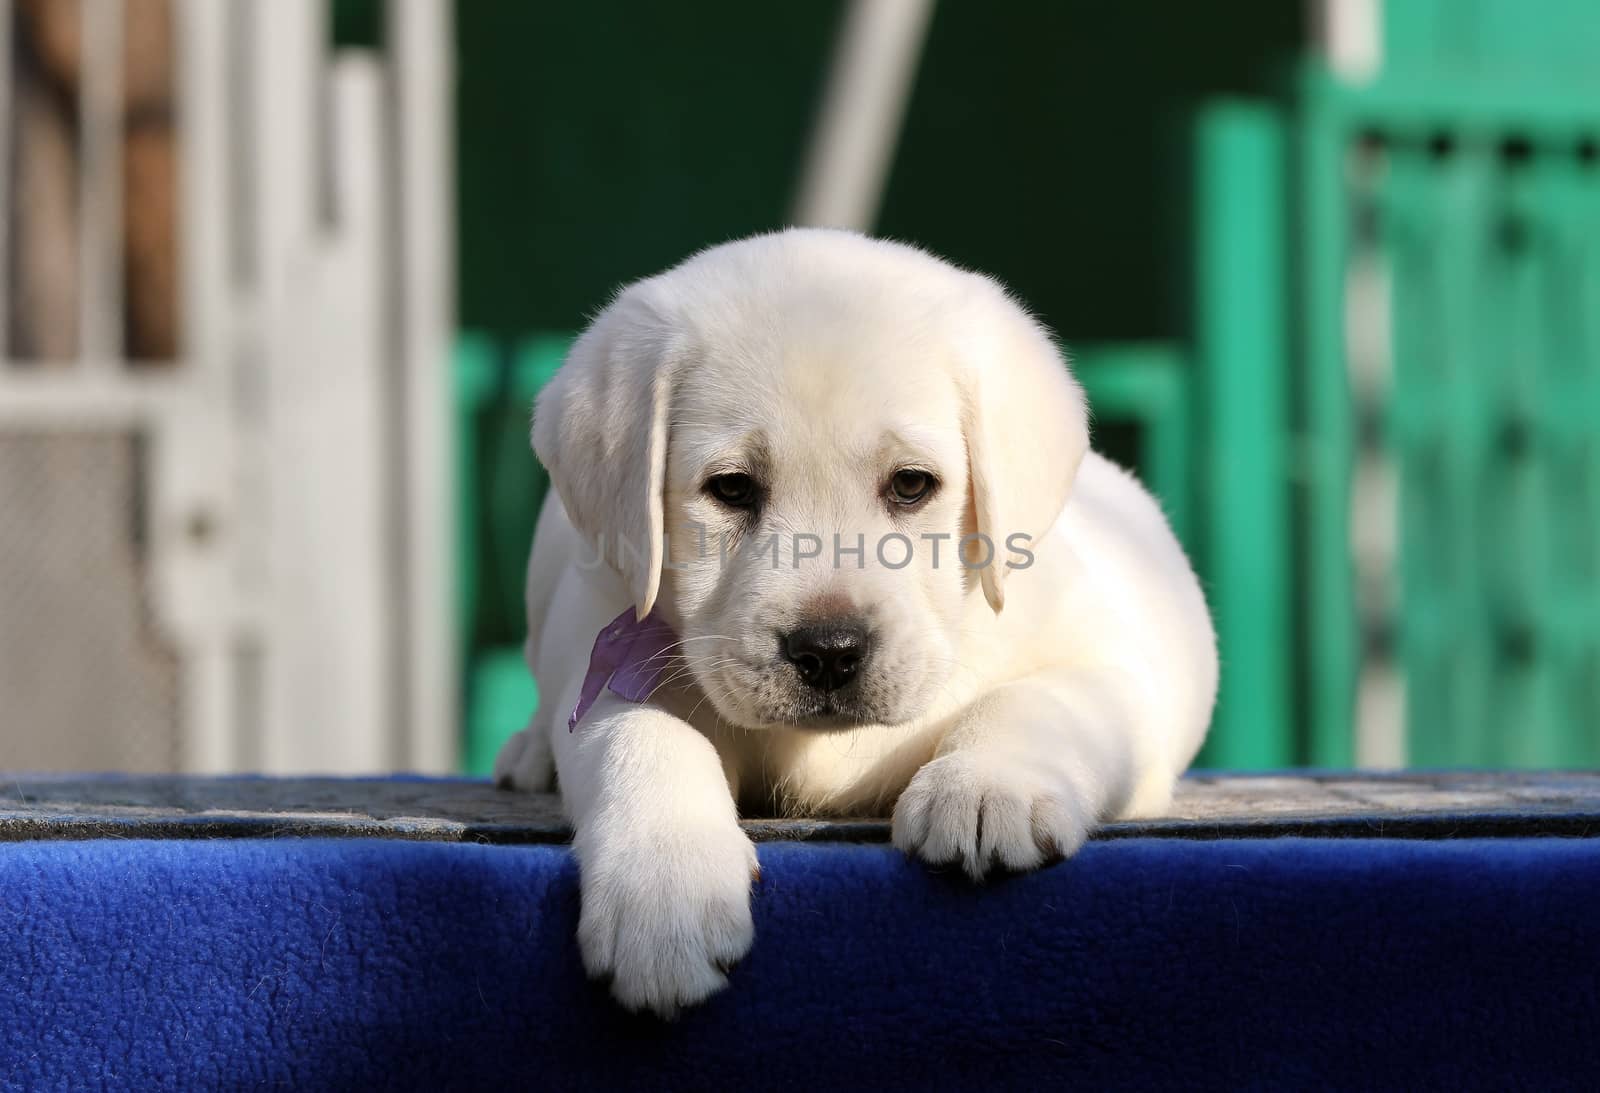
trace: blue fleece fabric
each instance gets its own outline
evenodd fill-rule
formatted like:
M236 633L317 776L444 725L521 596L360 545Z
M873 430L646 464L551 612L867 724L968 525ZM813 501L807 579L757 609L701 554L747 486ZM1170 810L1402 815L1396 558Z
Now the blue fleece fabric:
M92 841L0 844L0 1088L11 1089L708 1089L1088 1089L1600 1089L1600 838L1479 840L1130 840L1091 844L1069 863L979 887L922 869L883 845L765 844L755 904L758 942L724 994L671 1024L621 1013L582 973L576 948L577 870L567 849L355 840Z

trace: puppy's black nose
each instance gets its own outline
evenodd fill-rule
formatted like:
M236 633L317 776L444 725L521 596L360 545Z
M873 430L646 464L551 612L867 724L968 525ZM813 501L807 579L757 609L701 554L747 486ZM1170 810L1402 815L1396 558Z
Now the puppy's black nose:
M800 627L783 636L781 642L784 655L793 664L805 683L818 690L829 692L841 689L850 684L867 656L870 642L867 629L859 623L841 620Z

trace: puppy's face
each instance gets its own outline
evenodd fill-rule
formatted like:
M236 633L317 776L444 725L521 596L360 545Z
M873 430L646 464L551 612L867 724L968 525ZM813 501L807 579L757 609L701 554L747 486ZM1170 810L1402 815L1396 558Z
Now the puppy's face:
M655 610L680 632L673 678L691 676L723 719L748 728L908 722L926 709L960 667L961 619L976 589L999 612L1012 537L1039 538L1060 513L1088 440L1083 398L1048 337L996 284L907 247L832 231L791 231L723 245L623 291L581 336L535 408L534 443L572 521L618 569L642 615Z
M708 699L725 719L749 728L791 724L819 728L906 721L920 713L955 668L960 614L974 575L957 556L959 539L972 530L960 397L941 356L950 351L909 331L886 330L843 303L808 327L784 325L780 339L703 339L673 401L665 499L669 548L661 595L679 624L683 655Z

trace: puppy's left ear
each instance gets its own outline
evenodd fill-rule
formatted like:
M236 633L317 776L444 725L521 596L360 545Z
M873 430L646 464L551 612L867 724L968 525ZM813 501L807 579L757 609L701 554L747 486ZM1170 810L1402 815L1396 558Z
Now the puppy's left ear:
M572 522L622 577L641 619L648 615L658 595L664 548L664 499L670 411L676 372L675 337L646 299L645 282L626 289L600 313L573 345L562 367L540 392L535 407L532 442Z
M1047 332L993 280L974 275L980 286L974 293L975 310L961 326L969 338L960 350L961 385L971 488L978 532L991 544L990 560L979 572L985 596L996 614L1003 608L1009 542L1014 534L1026 535L1025 547L1038 542L1060 516L1089 443L1087 402L1082 390Z

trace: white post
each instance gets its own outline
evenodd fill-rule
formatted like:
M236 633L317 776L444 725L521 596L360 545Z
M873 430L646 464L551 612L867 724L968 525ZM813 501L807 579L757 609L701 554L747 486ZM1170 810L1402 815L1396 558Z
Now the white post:
M307 487L328 471L306 432L318 385L315 331L308 329L306 309L318 303L312 237L315 214L315 156L322 112L318 97L326 7L318 0L275 0L241 4L235 12L250 21L247 43L251 53L252 160L247 167L255 195L254 250L259 279L252 337L245 349L256 372L252 390L264 393L262 444L250 452L263 489L265 551L262 768L279 774L320 768L329 736L349 729L333 722L330 711L339 710L344 666L332 652L319 598L320 539Z
M932 0L853 0L842 29L804 169L794 212L795 224L871 230L878 212L932 12Z
M451 246L453 140L450 121L453 98L451 5L443 0L389 0L388 23L397 142L394 161L399 185L397 315L400 379L403 386L404 532L405 678L406 766L420 771L449 772L458 768L459 742L452 594L453 500L450 431L450 358L454 321L454 276Z
M166 614L182 653L180 770L195 773L216 773L234 770L239 762L233 647L240 631L235 550L241 537L239 507L235 502L235 454L230 375L229 217L227 187L228 72L225 9L213 0L178 0L174 11L180 195L185 213L181 231L179 382L185 395L161 423L150 468L155 500L153 575L157 594L151 598Z
M1321 46L1326 62L1335 75L1351 83L1365 83L1377 76L1382 64L1382 0L1317 0L1316 21L1320 28Z
M390 510L394 472L390 462L386 326L393 320L386 308L389 239L386 232L381 67L374 55L353 53L338 58L330 74L332 232L324 238L303 314L315 337L302 365L290 366L300 395L292 424L299 452L291 458L303 471L297 507L306 524L309 569L301 574L307 609L314 612L319 649L315 669L322 692L316 713L325 727L320 739L295 759L298 767L351 773L390 769L394 762L392 565Z
M325 47L325 4L319 0L276 0L248 6L260 37L261 73L256 93L261 297L256 333L266 394L266 529L271 544L266 584L264 769L277 773L353 773L387 769L394 765L393 553L389 506L392 476L386 417L388 386L384 365L388 268L380 70L371 58L350 57L333 67Z

